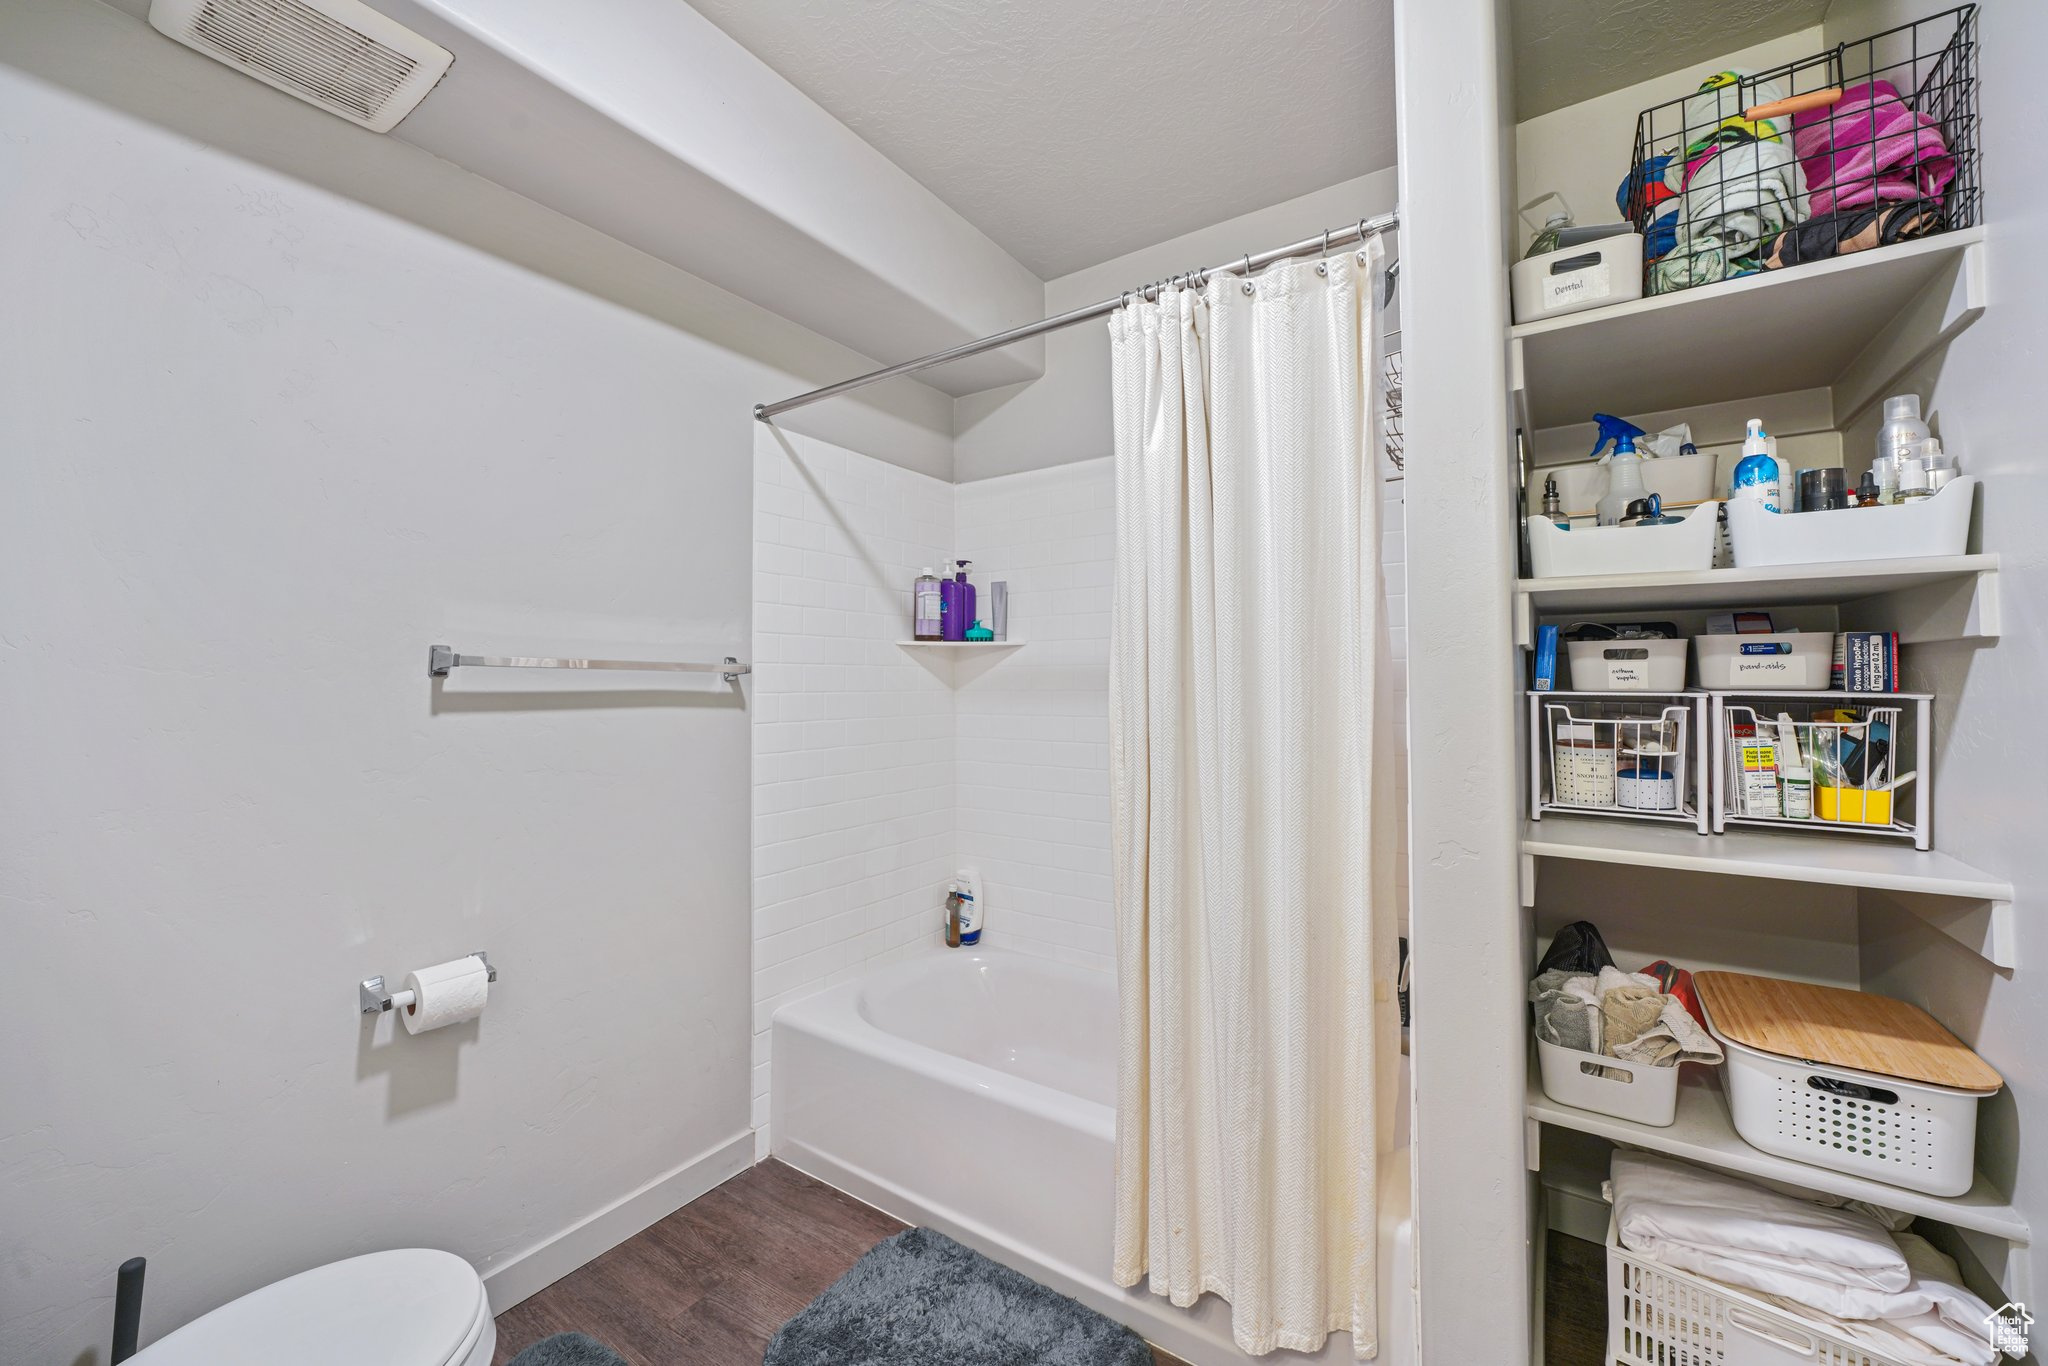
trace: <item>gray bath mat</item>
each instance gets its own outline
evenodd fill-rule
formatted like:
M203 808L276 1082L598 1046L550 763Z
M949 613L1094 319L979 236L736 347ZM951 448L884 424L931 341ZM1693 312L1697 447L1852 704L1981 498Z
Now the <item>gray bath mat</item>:
M565 1333L552 1336L529 1346L512 1359L508 1366L627 1366L624 1360L604 1344L580 1333Z
M915 1227L879 1243L839 1280L780 1330L765 1353L764 1366L1152 1366L1151 1349L1133 1331L931 1230Z

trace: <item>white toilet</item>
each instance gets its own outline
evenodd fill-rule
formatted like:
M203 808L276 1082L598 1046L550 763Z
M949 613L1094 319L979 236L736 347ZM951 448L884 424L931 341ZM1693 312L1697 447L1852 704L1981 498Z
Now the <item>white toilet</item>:
M183 1326L128 1359L137 1366L362 1366L489 1366L495 1345L495 1327L481 1280L467 1262L449 1253L430 1249L402 1249L365 1255L321 1266L258 1289Z

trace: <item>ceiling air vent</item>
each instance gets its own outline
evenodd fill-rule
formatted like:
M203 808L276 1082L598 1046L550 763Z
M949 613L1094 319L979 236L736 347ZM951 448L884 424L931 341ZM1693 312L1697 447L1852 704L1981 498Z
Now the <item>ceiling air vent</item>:
M451 52L355 0L152 0L149 19L155 29L256 79L374 132L388 132L426 96L454 61Z

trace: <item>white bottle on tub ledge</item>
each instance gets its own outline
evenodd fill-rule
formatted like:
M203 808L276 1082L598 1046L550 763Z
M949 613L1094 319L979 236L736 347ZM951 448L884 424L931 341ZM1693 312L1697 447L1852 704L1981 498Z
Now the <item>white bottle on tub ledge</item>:
M982 933L984 910L980 895L980 881L978 871L964 868L958 872L948 887L948 943L951 944L950 923L954 898L959 900L959 947L971 947L977 944Z

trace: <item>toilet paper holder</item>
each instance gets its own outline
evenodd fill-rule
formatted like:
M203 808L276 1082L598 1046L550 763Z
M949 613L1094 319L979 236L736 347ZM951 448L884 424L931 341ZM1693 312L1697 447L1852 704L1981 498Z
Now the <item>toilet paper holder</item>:
M360 1014L375 1015L390 1011L396 1007L411 1004L411 993L402 990L396 993L388 992L385 987L385 979L380 975L362 979L359 984ZM488 982L494 983L498 976L495 966L490 963L485 951L473 951L470 955L484 963Z

